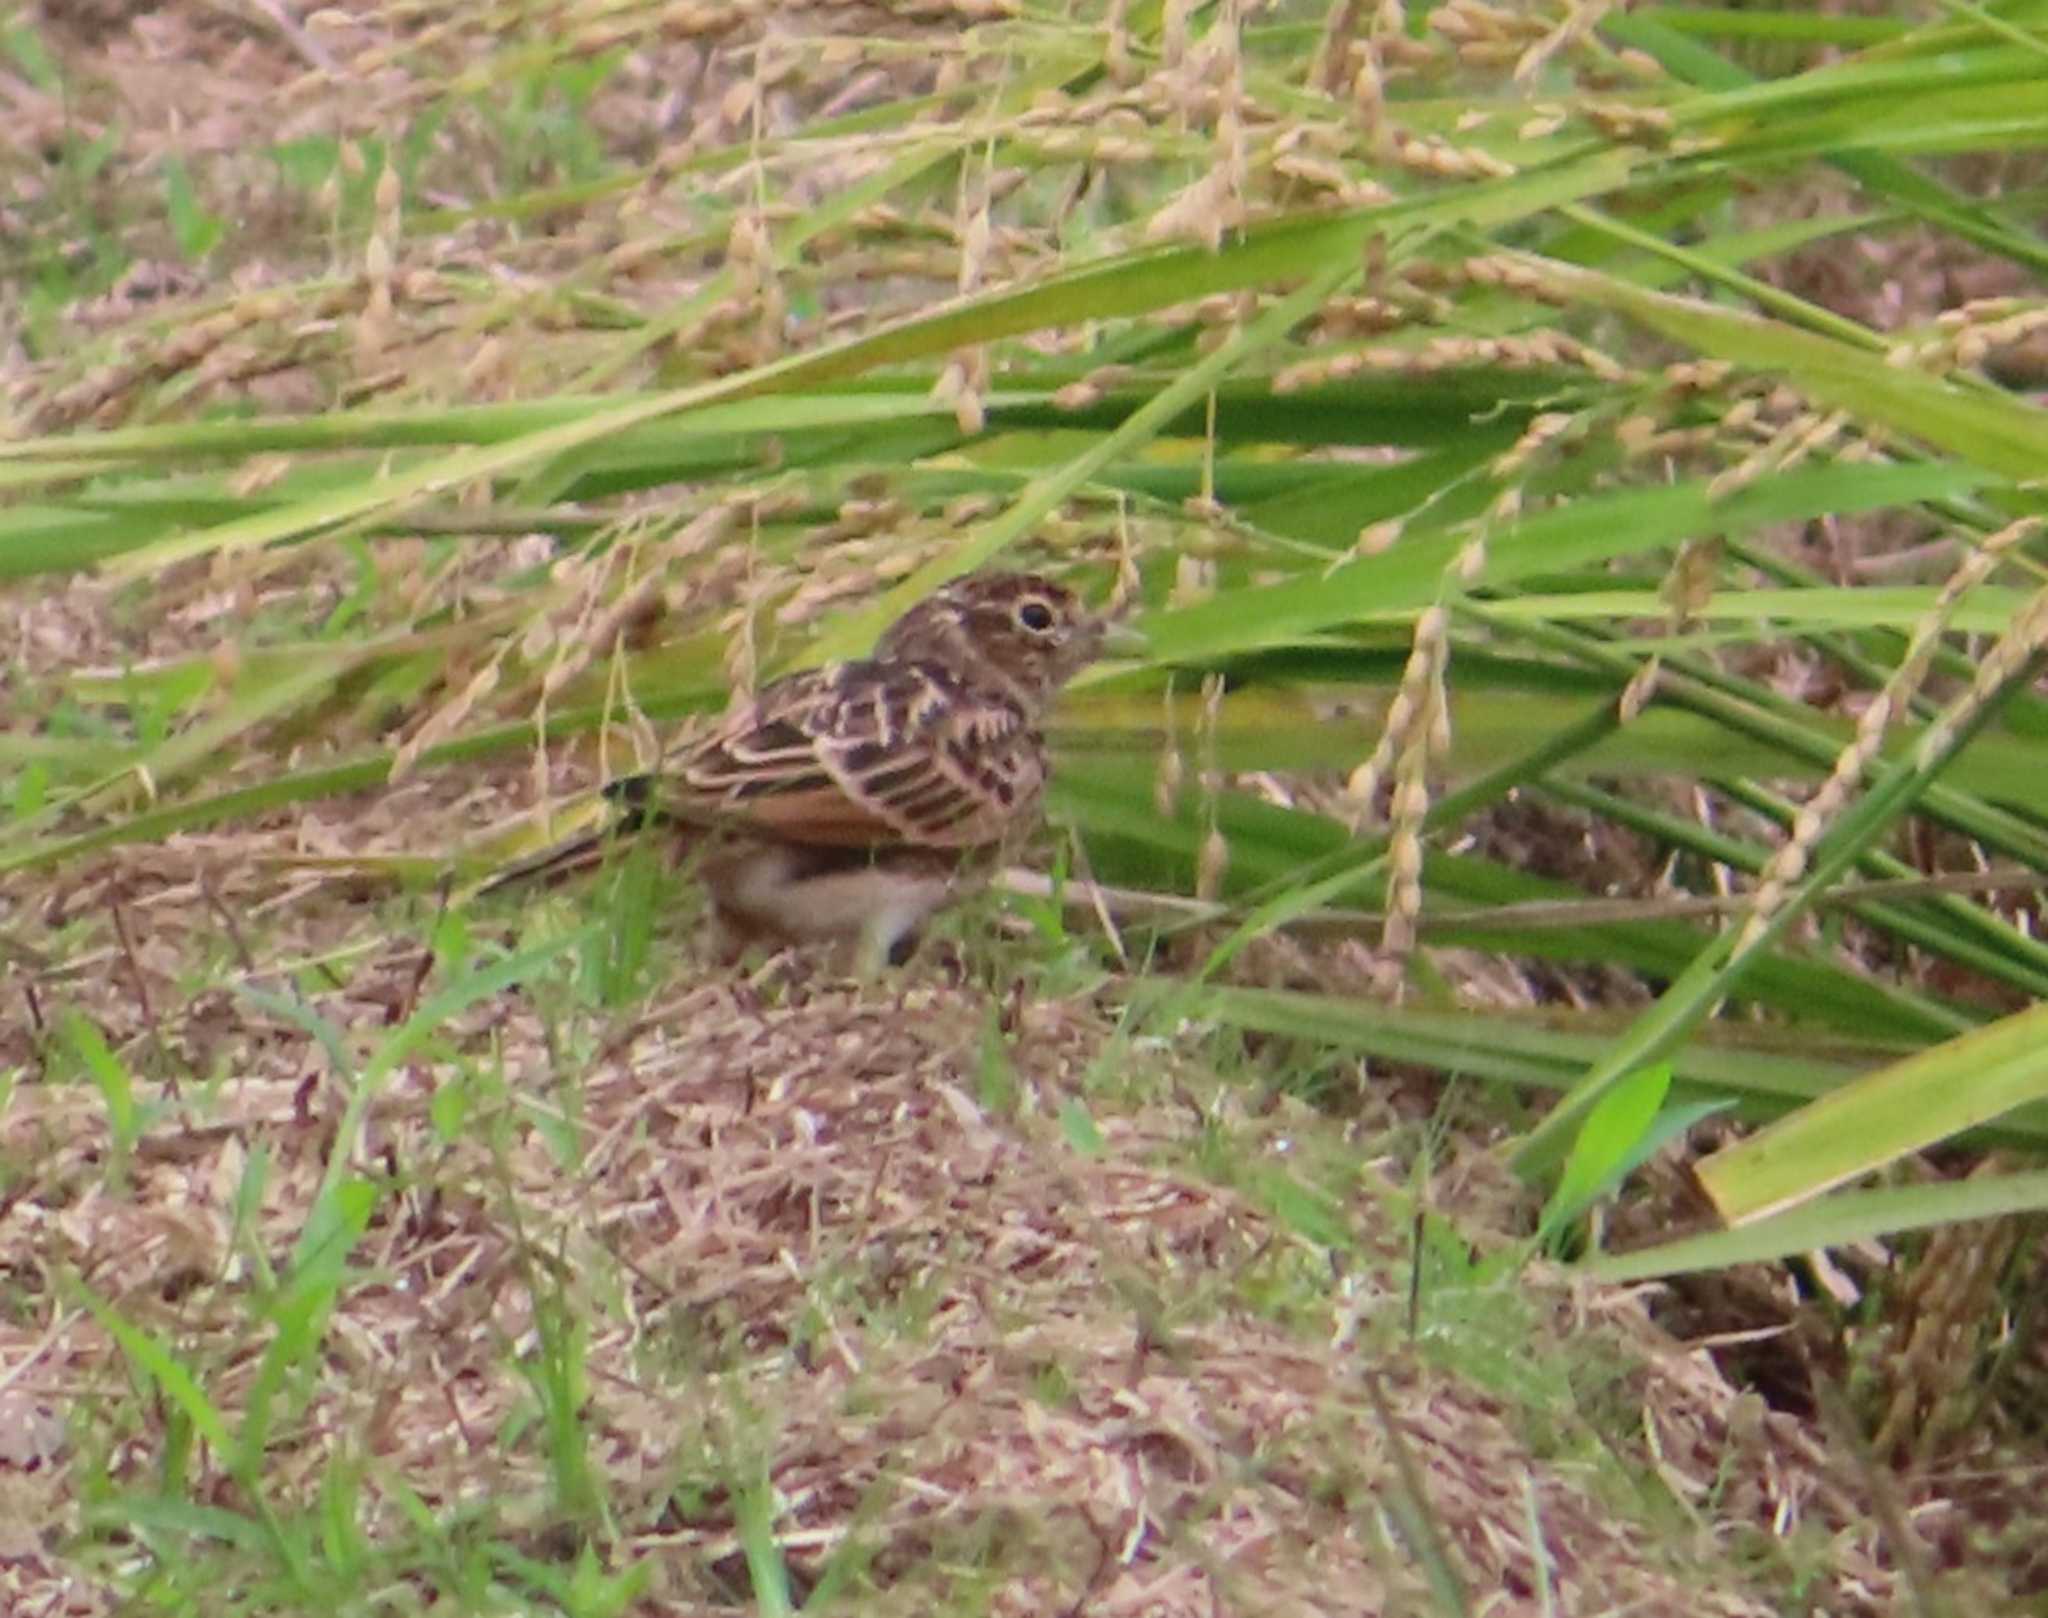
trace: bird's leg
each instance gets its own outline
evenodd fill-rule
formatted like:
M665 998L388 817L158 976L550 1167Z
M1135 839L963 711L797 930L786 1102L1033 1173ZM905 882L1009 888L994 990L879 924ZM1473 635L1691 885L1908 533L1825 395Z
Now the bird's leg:
M906 894L901 902L885 902L875 907L863 922L858 935L854 961L856 975L863 984L875 981L888 966L903 964L916 945L918 928L933 907L929 897L921 894Z

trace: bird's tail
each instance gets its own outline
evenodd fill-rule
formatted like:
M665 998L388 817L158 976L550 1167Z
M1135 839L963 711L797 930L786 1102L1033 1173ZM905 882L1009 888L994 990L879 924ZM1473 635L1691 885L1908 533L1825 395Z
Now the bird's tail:
M475 890L478 897L487 896L513 886L540 879L558 879L600 866L607 848L614 840L613 832L608 828L546 848L497 872Z
M653 777L646 774L612 780L603 789L603 795L622 809L609 825L541 850L497 872L475 891L479 897L534 880L556 880L599 868L613 848L648 825L665 823L666 818L649 802Z

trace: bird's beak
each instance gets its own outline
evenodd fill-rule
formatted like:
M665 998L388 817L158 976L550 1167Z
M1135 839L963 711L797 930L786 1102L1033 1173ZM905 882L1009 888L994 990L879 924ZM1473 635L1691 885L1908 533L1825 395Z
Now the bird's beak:
M1102 628L1101 649L1103 655L1111 657L1133 658L1148 655L1150 648L1148 638L1136 627L1120 621L1105 621Z

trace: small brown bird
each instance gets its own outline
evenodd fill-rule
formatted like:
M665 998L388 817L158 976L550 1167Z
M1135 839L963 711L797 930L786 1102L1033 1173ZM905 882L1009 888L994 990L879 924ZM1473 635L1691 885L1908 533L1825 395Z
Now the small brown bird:
M680 829L702 853L695 868L731 941L853 939L866 970L896 958L928 916L966 888L1006 842L1035 824L1048 769L1040 722L1062 685L1100 651L1107 637L1135 638L1090 612L1067 587L1038 575L989 572L957 579L909 610L883 634L870 657L799 672L770 684L656 772L613 781L605 794L629 807L618 828L562 846L506 873L489 886L595 863L606 842L650 823Z

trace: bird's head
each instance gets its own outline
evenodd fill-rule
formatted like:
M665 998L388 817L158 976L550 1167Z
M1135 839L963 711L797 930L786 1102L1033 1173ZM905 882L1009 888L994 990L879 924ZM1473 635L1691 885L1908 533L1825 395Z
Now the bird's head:
M998 684L1033 708L1044 706L1071 676L1099 654L1112 627L1063 583L1029 573L982 572L955 579L906 612L884 633L873 654L878 659L917 659L933 661L974 682Z

